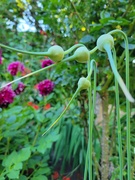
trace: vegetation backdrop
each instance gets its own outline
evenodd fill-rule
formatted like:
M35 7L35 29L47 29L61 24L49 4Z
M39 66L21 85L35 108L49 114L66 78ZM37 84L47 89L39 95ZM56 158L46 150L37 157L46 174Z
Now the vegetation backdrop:
M69 102L77 87L77 83L80 77L87 77L87 65L79 63L75 61L70 61L65 63L59 64L53 68L41 72L22 80L23 84L18 91L18 82L12 84L13 91L19 92L14 98L12 96L10 102L0 103L0 180L9 179L30 180L48 180L52 179L63 180L79 180L83 179L84 170L88 139L88 100L87 91L83 91L74 99L69 108L59 123L52 128L45 136L41 136L44 132L57 118ZM69 0L65 1L61 0L52 0L48 1L42 0L0 0L0 43L15 48L28 51L43 52L47 51L51 45L59 44L65 50L76 44L82 43L90 50L96 46L96 42L99 36L114 29L118 29L124 31L128 36L130 55L130 92L135 98L135 67L134 63L135 53L135 2L132 0L119 0L115 1L109 0ZM118 144L117 133L117 122L115 105L114 84L114 78L106 54L98 51L91 56L91 59L95 59L97 63L97 98L95 110L92 144L93 148L93 179L97 180L101 179L102 169L102 144L103 129L102 122L102 89L109 93L108 105L109 109L108 136L107 144L109 147L108 156L109 170L107 179L115 180L119 178ZM2 47L0 49L0 84L1 88L5 84L29 73L43 68L43 61L49 57L43 56L37 56L18 53ZM126 154L126 120L125 116L127 112L125 105L126 99L120 89L120 106L121 114L123 161L124 161L123 174L123 178L126 180L127 173ZM123 38L119 35L114 35L116 52L118 61L117 68L125 82L125 64L123 52L124 50ZM131 178L135 179L135 158L134 154L135 142L135 128L134 115L135 109L134 104L131 107ZM38 84L48 78L53 84L45 96L42 96L37 86ZM14 76L8 66L13 62L17 62L21 63L23 67ZM5 95L1 89L0 93Z

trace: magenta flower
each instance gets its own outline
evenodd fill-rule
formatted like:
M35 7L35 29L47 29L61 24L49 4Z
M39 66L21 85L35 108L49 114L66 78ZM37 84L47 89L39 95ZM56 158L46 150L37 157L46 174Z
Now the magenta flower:
M5 87L1 90L0 91L0 106L1 108L8 107L8 105L12 103L14 99L15 95L16 96L14 91L12 90L11 86L7 86Z
M0 50L0 64L2 64L2 50Z
M14 91L16 95L17 95L21 94L24 90L26 86L21 82L19 82L17 87Z
M41 67L42 65L42 68L46 67L52 64L54 64L54 62L50 59L44 59L42 62Z
M25 67L24 67L23 63L19 62L21 61L16 61L14 62L13 62L9 64L7 69L11 75L15 76L18 72L23 72Z
M42 81L38 84L37 83L37 88L39 91L39 93L43 96L45 96L51 93L52 92L54 88L54 84L51 80L47 79Z

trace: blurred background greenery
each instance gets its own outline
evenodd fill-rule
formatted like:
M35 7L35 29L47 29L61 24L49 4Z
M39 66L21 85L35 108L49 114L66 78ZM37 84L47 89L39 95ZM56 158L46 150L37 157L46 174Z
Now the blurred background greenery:
M0 118L0 123L1 127L0 134L0 179L18 179L23 180L27 179L38 180L70 178L73 180L79 180L83 179L83 175L88 137L88 124L87 120L88 102L87 94L84 90L74 101L58 126L54 127L47 135L42 137L41 135L58 116L66 106L76 89L79 78L87 75L87 68L86 64L80 64L74 61L61 64L53 68L30 77L23 80L23 82L26 86L25 91L14 99L16 100L5 109L1 109ZM0 0L0 43L23 50L40 52L47 51L49 47L55 44L62 46L65 50L78 43L83 43L90 50L96 46L97 37L114 29L122 30L128 35L130 54L130 88L131 94L135 95L135 74L133 61L135 57L135 0L119 0L115 1L111 0L63 0L52 0L48 1L42 0ZM2 48L3 63L0 66L0 86L1 85L23 75L19 73L17 77L12 77L7 71L7 65L12 62L19 60L27 67L25 74L32 72L41 68L41 61L47 57L24 55ZM95 59L98 65L97 76L97 88L99 92L106 86L106 92L109 88L109 104L112 110L115 106L114 91L113 92L114 83L114 79L109 80L112 74L107 57L104 53L97 52L90 57ZM117 129L115 111L110 110L109 135L110 155L109 153L110 165L110 175L109 179L114 180L118 179L119 164L118 166L117 136L115 130ZM102 125L97 120L94 124L93 134L93 147L94 151L93 155L94 179L100 179L101 173L101 149ZM118 70L125 81L125 66L123 53L124 49L123 40L121 35L115 35L115 44L118 62ZM40 96L36 90L35 85L45 79L50 79L56 84L53 92L45 97ZM126 147L125 140L126 136L125 131L126 127L125 116L125 97L121 91L120 98L122 115L121 117L122 127L123 147L124 153L123 158L126 159ZM132 117L131 118L131 125L132 165L132 177L134 177L135 162L134 153L133 154L135 141L134 130L134 114L135 108L131 106ZM94 117L98 117L100 106L97 101L97 112ZM29 106L31 101L35 106ZM100 95L98 100L100 101Z

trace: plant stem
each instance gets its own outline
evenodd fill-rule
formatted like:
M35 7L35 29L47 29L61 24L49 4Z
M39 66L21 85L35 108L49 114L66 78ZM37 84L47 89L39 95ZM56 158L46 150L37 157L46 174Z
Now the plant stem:
M128 180L131 180L131 149L130 134L130 101L129 103L128 99L126 99L126 114L127 130L127 162L128 170L127 169L128 173L127 171ZM118 32L122 34L124 38L125 44L126 60L126 85L128 90L129 88L129 53L128 40L127 35L122 31L118 30L114 30L108 33L111 34L116 33ZM135 22L135 21L133 21L133 25Z
M74 99L78 94L80 91L80 90L78 87L75 93L74 93L71 99L68 104L64 110L60 115L52 124L42 135L43 137L57 122L58 124L58 122L62 117L65 113Z
M110 45L108 44L106 44L105 43L104 48L106 51L107 52L111 67L114 74L123 92L128 100L129 101L131 102L135 102L134 98L132 97L128 89L123 81L116 68L114 63L111 51Z
M73 46L65 51L64 50L64 55L65 55L71 52L75 49L79 47L84 46L83 44L77 44Z
M47 52L35 52L25 51L14 48L13 48L9 46L3 45L5 44L0 44L0 47L2 47L13 51L25 54L33 55L40 56L48 56L51 55Z
M130 103L126 98L126 112L127 118L126 116L127 126L127 156L128 172L128 180L131 180L131 149L130 134ZM126 85L129 90L129 55L128 42L127 37L126 35L124 39L125 41L126 57Z
M89 135L87 151L86 160L85 168L84 179L85 180L87 179L87 169L89 172L89 180L92 180L93 179L92 162L92 145L93 145L92 141L93 129L94 113L95 106L96 100L96 64L95 60L91 60L91 61L92 62L88 61L88 73L87 80L88 78L91 83L91 76L94 69L94 80L93 95L93 99L92 96L92 88L90 85L88 93L89 111Z
M102 180L108 180L109 176L109 123L108 108L108 93L106 92L105 91L103 95L102 93L102 101L103 113L102 128L102 152L101 167L101 174Z
M97 46L93 48L93 49L89 51L90 53L90 55L94 53L96 50L97 52L98 47L97 49Z
M120 116L120 112L119 99L119 92L118 83L115 77L115 88L116 104L116 112L117 116L116 114L117 119L118 137L118 147L119 155L120 171L120 180L123 180L123 158L122 143L121 128ZM117 66L116 57L116 53L114 48L113 51L113 56L116 67Z
M89 140L87 141L89 141L88 145L89 143L88 150L88 155L89 169L89 180L92 180L93 175L92 168L92 143L93 145L92 141L93 143L92 138L93 124L93 114L94 114L93 110L92 97L91 98L92 94L92 90L91 85L88 92L89 107ZM91 76L90 78L90 83L91 81Z
M53 67L59 64L60 63L61 63L68 61L76 59L75 58L75 56L73 55L69 57L64 59L63 60L59 62L46 67L40 69L31 73L27 74L24 76L16 79L6 84L1 87L0 88L0 89L12 84L16 82L31 76L38 73Z

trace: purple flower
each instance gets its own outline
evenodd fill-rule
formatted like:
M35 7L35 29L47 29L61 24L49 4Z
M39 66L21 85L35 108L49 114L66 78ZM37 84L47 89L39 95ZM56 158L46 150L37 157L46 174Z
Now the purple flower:
M42 65L42 68L46 67L52 64L54 64L54 62L50 59L44 59L42 62L41 67Z
M15 61L17 62L13 62L9 64L7 69L11 75L15 76L18 72L23 72L24 71L24 67L23 63L19 62L21 61Z
M19 82L18 86L14 91L16 95L17 95L21 94L24 90L26 86L21 82Z
M12 86L8 86L4 87L1 91L0 89L0 106L1 108L8 107L8 105L12 103L14 99L15 95L16 96L14 92L11 87Z
M2 64L2 50L0 50L0 64Z
M42 81L37 85L37 88L42 96L45 96L49 94L53 91L54 87L54 83L50 80L47 79Z

